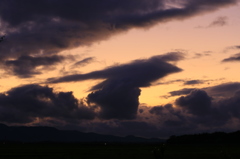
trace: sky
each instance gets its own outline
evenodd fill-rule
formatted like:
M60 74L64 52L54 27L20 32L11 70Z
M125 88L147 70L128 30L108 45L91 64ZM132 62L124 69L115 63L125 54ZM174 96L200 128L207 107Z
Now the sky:
M92 132L122 136L132 135L150 138L154 137L167 138L172 135L221 131L228 132L239 130L240 126L240 83L238 74L240 62L240 0L102 0L44 0L40 1L22 0L0 0L0 37L5 36L0 43L0 93L0 122L9 125L42 126L52 126L60 129L77 130L84 132Z

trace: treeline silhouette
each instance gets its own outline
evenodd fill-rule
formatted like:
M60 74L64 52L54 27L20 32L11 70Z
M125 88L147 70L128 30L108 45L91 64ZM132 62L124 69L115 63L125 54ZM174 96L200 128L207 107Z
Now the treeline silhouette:
M223 132L207 133L196 134L176 136L174 135L169 138L166 142L170 144L239 144L240 142L240 131L236 131L236 132L227 133Z

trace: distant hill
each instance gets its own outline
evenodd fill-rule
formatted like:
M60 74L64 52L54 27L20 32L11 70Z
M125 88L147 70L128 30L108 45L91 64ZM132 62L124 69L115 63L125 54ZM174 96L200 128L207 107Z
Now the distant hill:
M208 133L196 134L188 135L176 136L172 136L165 142L172 144L240 144L240 131L238 131L229 133L222 132Z
M158 138L149 139L132 136L122 137L115 136L109 135L102 135L94 133L85 133L77 131L63 130L59 130L55 128L51 127L30 127L20 126L22 127L14 126L9 126L2 124L0 124L0 142L49 142L80 143L78 142L85 143L111 142L114 143L157 143L162 142L165 140L156 139Z

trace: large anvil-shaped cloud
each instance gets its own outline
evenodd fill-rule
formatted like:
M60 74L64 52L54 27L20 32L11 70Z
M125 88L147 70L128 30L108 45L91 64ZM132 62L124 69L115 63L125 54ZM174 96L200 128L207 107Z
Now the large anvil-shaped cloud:
M174 53L170 53L163 55L154 56L148 59L145 59L135 60L131 62L126 64L116 65L105 69L84 74L78 74L70 75L58 78L50 78L48 79L48 83L55 83L68 82L81 81L91 79L106 79L106 80L94 86L93 86L91 90L95 90L100 89L106 85L110 79L112 81L117 80L115 81L123 80L125 84L126 83L134 87L146 87L151 85L151 82L153 82L171 73L173 73L181 71L181 69L169 63L166 62L169 61L177 61L183 59L183 54L178 52L172 52Z
M138 108L139 103L138 98L141 91L138 87L144 87L151 86L151 83L155 81L172 73L180 72L182 70L166 61L177 61L182 59L183 55L180 53L170 53L163 55L155 56L148 59L135 60L130 63L119 65L114 66L101 70L92 72L85 74L77 74L63 77L59 78L52 78L47 81L53 83L65 82L80 81L90 79L104 79L104 81L99 83L91 88L92 93L89 94L87 98L89 103L93 103L100 107L99 117L106 119L116 118L119 119L132 119L136 116Z

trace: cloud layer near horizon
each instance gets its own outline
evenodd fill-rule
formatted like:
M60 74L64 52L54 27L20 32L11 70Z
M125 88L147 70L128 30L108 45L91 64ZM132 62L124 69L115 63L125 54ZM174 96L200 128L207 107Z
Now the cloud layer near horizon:
M175 103L150 107L146 106L138 106L135 118L124 119L124 115L115 114L117 118L112 119L110 115L103 119L102 117L107 114L100 114L103 113L114 112L110 106L99 107L105 111L101 112L95 105L87 105L86 101L76 99L71 92L56 92L47 86L33 85L26 85L14 88L6 92L0 94L0 122L12 125L16 124L27 125L45 125L68 129L73 129L90 132L90 131L107 134L123 135L128 135L132 134L147 137L168 137L171 135L178 135L188 133L196 133L208 131L234 131L238 129L238 124L240 120L239 97L240 83L227 83L202 89L193 89L187 94L176 99ZM128 100L124 99L127 105L133 107L133 105L129 105L135 98L132 91ZM122 107L120 111L127 116L132 111L126 107ZM123 95L114 93L113 97L114 101L118 94L121 98ZM216 92L228 94L224 97ZM132 90L138 93L140 90ZM130 94L126 93L126 97ZM106 95L110 98L112 96Z
M151 2L147 0L123 0L119 1L115 0L104 0L100 1L96 0L60 0L58 1L44 0L37 2L29 0L24 0L20 1L16 0L0 0L0 34L6 34L7 38L2 44L0 48L0 61L3 65L7 65L9 60L17 61L18 64L25 67L21 62L23 57L29 57L28 61L32 62L37 59L46 58L65 50L85 45L89 45L94 42L106 39L115 34L126 31L132 28L143 28L150 27L160 22L165 22L171 20L179 20L184 19L207 12L231 5L236 4L237 0L183 0L179 1L159 0L152 0ZM13 74L21 78L31 77L40 73L34 66L31 70L27 70L28 74L21 74L22 71L15 68L16 65L11 64ZM39 63L40 66L51 67L57 63Z

